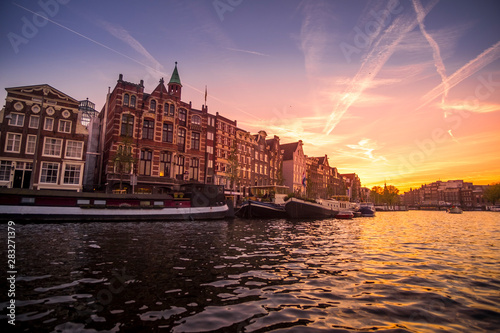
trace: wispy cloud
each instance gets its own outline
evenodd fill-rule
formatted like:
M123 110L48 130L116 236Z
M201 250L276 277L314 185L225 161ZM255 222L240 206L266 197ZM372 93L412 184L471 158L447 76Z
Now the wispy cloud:
M500 104L482 103L476 103L472 104L467 101L462 101L464 102L447 103L440 106L442 110L449 112L458 111L465 111L477 113L486 113L500 111Z
M373 162L383 161L387 161L386 157L380 156L374 156L374 151L380 148L378 144L370 139L364 138L356 144L351 144L345 145L351 149L351 156L369 160Z
M479 55L448 77L446 81L441 83L421 98L423 102L416 110L420 109L428 104L436 98L448 91L445 89L450 89L458 84L498 58L500 58L500 41L499 41L484 51Z
M115 37L121 40L127 44L136 51L147 59L152 65L161 70L163 66L156 60L138 40L131 36L127 30L120 26L114 25L108 22L102 21L101 20L101 24L105 30Z
M233 51L246 53L255 55L269 57L269 55L262 53L254 51L238 49L226 47L227 50Z
M357 73L345 90L341 98L337 103L333 111L330 115L324 128L324 133L330 134L340 121L349 108L357 101L365 90L372 87L372 83L375 77L386 63L406 34L415 28L418 23L416 19L412 19L407 15L400 14L386 30L381 33L379 38L373 42L373 44L363 61ZM434 6L437 2L433 1L421 12L424 17Z
M413 0L412 2L416 13L419 26L421 32L428 42L432 49L433 53L433 57L437 71L441 78L443 85L444 91L442 99L443 104L448 94L449 86L447 82L446 71L441 55L439 46L429 33L425 30L424 19L426 15L423 9L421 2L418 0Z

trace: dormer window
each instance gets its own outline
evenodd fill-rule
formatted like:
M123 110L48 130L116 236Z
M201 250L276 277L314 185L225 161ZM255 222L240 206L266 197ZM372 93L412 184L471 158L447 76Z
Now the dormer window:
M152 113L156 112L156 102L155 100L151 100L150 105L150 112L154 112Z
M129 106L129 101L130 97L129 94L124 94L123 105L125 106Z

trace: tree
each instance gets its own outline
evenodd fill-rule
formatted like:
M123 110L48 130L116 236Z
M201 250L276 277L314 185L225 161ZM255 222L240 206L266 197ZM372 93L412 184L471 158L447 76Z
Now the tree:
M486 200L490 202L494 205L496 204L496 202L500 200L500 183L496 183L496 184L488 186L484 191L483 196Z
M370 196L373 203L376 205L380 204L382 202L383 188L379 186L373 186L370 192Z
M120 190L122 190L123 176L125 173L129 174L132 169L133 164L136 163L136 159L133 156L132 151L131 140L127 138L123 139L123 145L119 146L117 151L111 159L114 165L115 172L119 173L120 177Z
M388 186L384 185L384 187L382 197L385 204L391 205L396 204L398 201L398 195L399 191L395 186L391 185Z

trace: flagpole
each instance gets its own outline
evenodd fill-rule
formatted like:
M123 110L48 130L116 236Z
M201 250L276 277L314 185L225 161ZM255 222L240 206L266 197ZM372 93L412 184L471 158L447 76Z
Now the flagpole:
M207 84L205 87L205 108L207 105Z

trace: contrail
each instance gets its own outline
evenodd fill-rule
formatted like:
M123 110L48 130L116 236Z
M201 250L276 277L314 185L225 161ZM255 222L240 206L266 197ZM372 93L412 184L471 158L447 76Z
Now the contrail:
M500 58L500 40L492 46L484 51L474 59L469 62L454 73L444 82L435 87L421 98L425 102L416 109L418 110L425 106L440 95L445 93L446 89L450 89L482 68L494 61Z
M41 15L38 13L32 11L16 3L12 3L15 5L33 14L43 18L52 23L79 36L92 42L93 43L105 48L130 60L150 69L157 71L157 70L148 65L141 62L116 50L105 45L80 33L69 28L59 23L52 20L45 16Z
M449 86L447 82L446 70L440 54L440 50L439 46L435 40L428 34L423 23L425 15L421 2L418 0L413 0L413 5L416 12L420 30L430 45L433 51L433 58L435 62L435 66L437 71L441 77L442 83L443 83L444 93L442 97L442 103L443 105L448 94Z
M345 91L343 96L337 104L329 117L324 130L325 134L330 134L340 121L344 114L349 108L359 97L365 89L369 87L372 81L388 60L406 34L414 29L418 23L416 19L408 24L406 18L402 17L398 17L386 30L375 44L366 57L357 73ZM433 1L423 11L423 17L434 7L437 1Z

